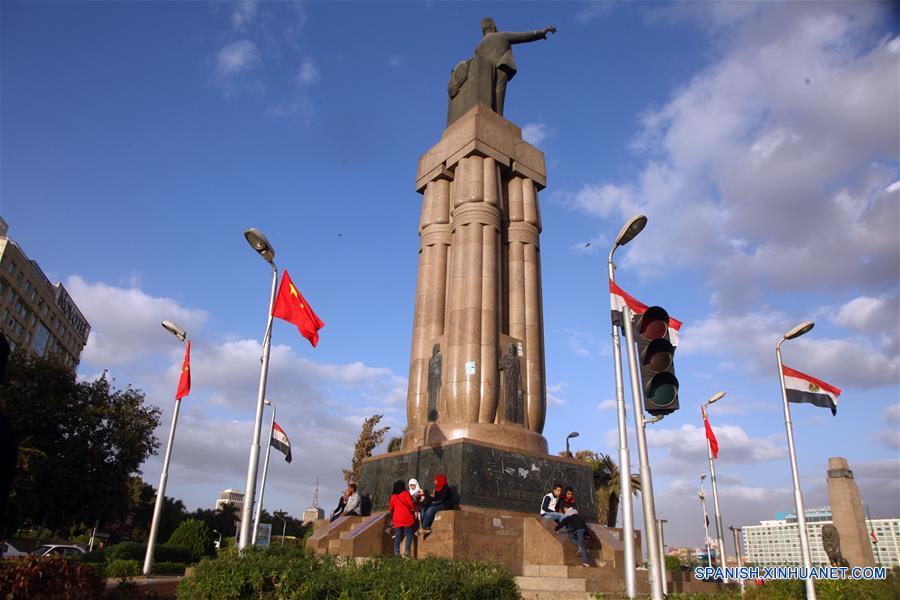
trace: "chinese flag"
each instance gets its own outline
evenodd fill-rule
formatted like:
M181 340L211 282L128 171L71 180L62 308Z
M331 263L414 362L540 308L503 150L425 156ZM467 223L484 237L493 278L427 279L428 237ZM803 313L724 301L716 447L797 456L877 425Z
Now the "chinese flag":
M318 331L325 326L293 284L287 271L285 269L273 309L272 316L291 322L296 325L302 336L308 339L314 348L316 346L319 338Z
M190 393L191 382L190 365L190 341L188 341L176 395L176 399L180 399L186 396Z
M702 413L705 427L706 437L709 441L711 452L714 459L717 459L718 449L718 444L717 439L708 421L706 412L704 407L701 406Z

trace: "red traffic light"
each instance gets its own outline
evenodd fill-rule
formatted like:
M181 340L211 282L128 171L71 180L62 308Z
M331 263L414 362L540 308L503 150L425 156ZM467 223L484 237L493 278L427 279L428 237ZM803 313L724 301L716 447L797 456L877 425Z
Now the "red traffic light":
M654 306L647 309L640 318L639 333L644 339L649 341L667 337L669 325L669 316L665 309L657 306Z

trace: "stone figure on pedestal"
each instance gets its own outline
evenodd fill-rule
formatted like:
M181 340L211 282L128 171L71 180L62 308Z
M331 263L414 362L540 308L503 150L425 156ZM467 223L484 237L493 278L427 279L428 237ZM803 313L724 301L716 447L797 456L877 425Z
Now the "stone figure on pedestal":
M439 344L434 344L431 359L429 360L427 392L428 394L428 422L435 422L438 418L437 404L440 391L441 381L442 358Z
M823 547L831 565L837 567L850 567L849 563L843 555L841 550L840 537L837 528L831 524L822 525L821 531Z
M475 49L473 58L458 63L452 72L448 86L449 100L447 125L449 125L476 104L481 103L491 107L498 115L503 115L507 82L515 76L517 69L510 45L546 39L548 33L556 33L556 28L552 26L529 32L499 32L492 18L488 17L481 21L483 37Z
M502 422L513 424L523 424L523 413L521 405L522 397L519 383L520 375L520 368L516 344L510 343L507 347L507 351L503 356L500 362L500 369L503 374L503 387L504 391L503 398L504 405L503 410L504 418Z

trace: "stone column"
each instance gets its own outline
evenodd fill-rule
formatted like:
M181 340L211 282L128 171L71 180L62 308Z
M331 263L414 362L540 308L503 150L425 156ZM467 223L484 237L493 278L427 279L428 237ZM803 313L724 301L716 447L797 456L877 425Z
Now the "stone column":
M830 457L828 463L827 475L829 500L831 507L833 524L838 531L842 553L852 567L875 566L875 560L871 538L868 532L865 513L858 488L846 458L838 457Z

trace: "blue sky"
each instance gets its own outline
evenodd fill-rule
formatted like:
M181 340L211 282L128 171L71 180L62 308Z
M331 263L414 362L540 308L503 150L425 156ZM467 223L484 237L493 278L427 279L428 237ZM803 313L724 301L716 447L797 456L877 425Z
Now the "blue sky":
M686 323L676 358L683 409L651 427L650 442L659 517L668 519L667 541L674 545L702 542L696 484L706 465L698 403L723 388L729 395L709 411L720 440L719 477L724 524L749 524L793 507L773 348L780 334L802 319L816 319L815 331L785 347L785 361L844 389L837 417L809 405L792 407L806 504L827 504L824 471L828 456L847 456L874 516L900 516L900 443L898 283L900 276L898 137L898 18L885 4L617 3L159 3L3 2L0 48L0 209L15 238L52 278L64 281L94 327L79 373L91 378L106 368L120 383L141 387L165 412L160 438L167 435L181 349L157 324L165 318L181 323L192 334L194 387L182 413L167 494L209 508L221 488L243 488L268 290L268 268L245 244L242 231L252 225L265 231L293 279L327 325L315 351L287 323L276 323L269 394L295 447L293 465L273 461L265 505L297 514L310 504L316 476L325 508L334 503L361 419L378 411L395 432L403 427L414 293L420 196L413 191L417 159L438 140L445 123L448 73L480 40L479 19L490 14L502 30L529 30L555 24L559 35L514 49L520 73L509 86L506 114L547 157L548 187L542 194L542 250L549 410L545 435L556 452L571 429L582 432L573 447L616 452L605 255L622 222L637 211L647 213L650 225L619 256L618 283L648 304L661 304ZM157 485L161 460L156 456L144 466L144 478Z

